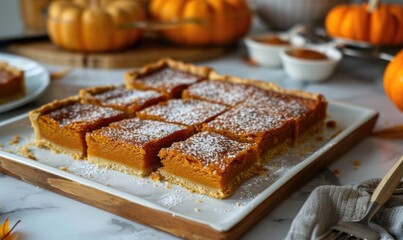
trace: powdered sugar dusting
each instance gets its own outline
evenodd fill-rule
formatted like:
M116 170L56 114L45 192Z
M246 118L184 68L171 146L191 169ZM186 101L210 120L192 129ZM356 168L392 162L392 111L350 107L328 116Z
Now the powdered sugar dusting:
M130 132L140 134L150 139L157 139L166 137L173 133L186 129L187 127L171 123L168 123L150 120L142 120L138 118L131 119L127 119L117 122L111 124L110 127L118 128L130 131Z
M202 81L204 82L197 83L189 87L187 90L190 96L199 98L205 100L233 106L240 102L244 100L252 94L255 89L254 87L248 85L231 83L232 82L216 81Z
M279 114L287 118L292 118L299 117L308 112L311 111L310 106L315 104L315 101L310 99L306 99L299 97L280 93L271 91L256 91L251 97L247 99L243 105L245 106L263 109L265 109L266 112L271 113Z
M135 132L131 132L126 130L114 128L107 127L100 129L90 133L90 136L94 136L99 135L106 137L111 140L117 142L121 142L130 143L134 145L141 146L146 143L152 140L153 139L149 136L145 135Z
M182 192L181 192L176 189L172 189L172 190L165 194L160 197L157 201L160 205L166 208L170 209L182 203L183 203L184 199Z
M231 110L219 116L214 120L208 123L207 127L212 129L228 131L232 133L243 134L255 134L266 131L278 128L285 124L286 120L282 116L278 114L273 114L269 112L264 109L241 106L237 106Z
M131 89L113 89L115 90L108 91L98 95L95 95L94 98L99 99L105 103L106 104L121 105L125 106L126 105L135 104L142 105L146 102L153 99L162 97L163 96L159 93L155 91L151 90L144 91Z
M203 77L186 72L171 68L164 68L160 70L143 77L137 79L142 82L146 85L153 88L162 89L172 90L172 88L182 85L189 85L197 82L203 79Z
M61 108L53 111L45 115L53 119L58 122L59 122L60 126L65 126L77 123L84 122L90 122L106 118L114 117L122 114L122 112L111 108L96 106L87 104L73 103L75 104L68 105Z
M219 134L205 131L196 134L186 140L182 142L177 142L172 145L167 151L174 149L199 160L206 166L212 165L217 166L220 170L225 170L238 155L243 151L251 147L253 145L246 143L241 143L230 139L226 137Z
M119 88L112 88L114 89L107 90L97 94L92 95L92 98L97 99L103 101L110 99L116 98L119 97L127 91L127 89Z
M104 168L99 167L86 161L76 160L77 161L72 161L71 164L68 164L67 171L70 172L75 173L75 174L85 178L93 180L100 183L104 183L108 178L107 176L108 170Z
M153 106L149 107L145 109L138 114L143 115L154 116L161 118L165 121L170 122L182 124L190 126L203 123L216 116L226 110L227 108L223 105L196 100L183 100L175 99Z

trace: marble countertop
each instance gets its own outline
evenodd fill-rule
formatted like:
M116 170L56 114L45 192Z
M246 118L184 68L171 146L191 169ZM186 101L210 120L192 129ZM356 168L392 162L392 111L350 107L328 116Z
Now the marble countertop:
M16 231L23 239L37 240L58 239L176 239L175 237L98 209L4 175L0 175L0 222L7 216L13 224L20 219L21 223L17 226ZM378 129L400 124L403 116L392 104L385 95L382 84L383 72L387 63L380 60L366 60L348 57L344 58L338 67L336 73L326 82L314 84L301 83L289 78L282 69L272 69L249 66L242 61L243 49L226 56L198 64L214 67L218 73L274 82L283 87L321 93L329 99L373 109L380 113L380 117L376 126ZM348 184L376 177L382 177L403 152L402 148L403 140L384 140L368 137L342 156L315 178L277 207L244 235L242 239L273 239L282 239L286 234L293 219L312 190L319 185L330 184ZM109 84L121 84L123 80L123 73L126 69L116 70L74 69L71 75L53 82L41 98L25 106L0 115L1 122L52 100L66 97L76 93L81 88L87 86ZM358 167L354 167L354 160L359 160L362 164ZM60 68L47 65L48 70L55 70ZM335 168L340 172L336 177L332 172Z

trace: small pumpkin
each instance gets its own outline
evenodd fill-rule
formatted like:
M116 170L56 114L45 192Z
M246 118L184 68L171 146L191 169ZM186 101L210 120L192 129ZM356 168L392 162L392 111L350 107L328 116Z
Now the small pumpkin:
M368 9L368 4L343 4L337 6L330 10L326 17L325 24L326 29L329 35L333 37L340 37L359 41L363 41L378 45L399 45L403 44L403 5L393 4L381 4L370 13Z
M398 108L403 112L403 48L387 66L384 76L384 89L387 95Z
M229 43L234 41L245 35L249 31L251 20L251 12L245 0L152 0L150 4L150 12L153 18L158 21L195 20L199 20L199 23L188 23L173 29L162 30L162 35L169 40L178 44L195 46L208 45L219 45Z
M69 1L65 0L61 0L50 3L47 23L49 35L53 43L65 49L86 52L98 52L122 49L131 45L137 41L141 36L141 30L133 28L127 29L117 27L126 23L136 21L141 21L145 19L145 11L142 5L135 1L129 0L102 1L94 0L89 1L81 0L75 0Z

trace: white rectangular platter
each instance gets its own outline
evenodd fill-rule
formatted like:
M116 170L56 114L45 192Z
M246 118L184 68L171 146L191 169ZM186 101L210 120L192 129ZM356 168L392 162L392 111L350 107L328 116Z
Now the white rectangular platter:
M372 110L339 103L331 102L328 108L328 120L334 120L337 124L336 128L325 127L324 132L313 136L309 141L288 150L269 162L266 166L269 170L265 175L253 177L242 185L233 196L227 199L220 200L189 192L177 186L171 186L164 182L155 182L148 178L135 177L111 170L102 169L83 160L74 160L67 155L54 153L46 149L39 149L28 144L33 141L33 133L27 115L20 116L0 124L0 143L2 147L0 153L0 172L4 173L91 205L181 237L205 239L233 239L239 237L263 216L338 157L370 133L377 120L378 114ZM29 149L37 160L19 155L21 148ZM17 133L21 139L15 144L10 143Z

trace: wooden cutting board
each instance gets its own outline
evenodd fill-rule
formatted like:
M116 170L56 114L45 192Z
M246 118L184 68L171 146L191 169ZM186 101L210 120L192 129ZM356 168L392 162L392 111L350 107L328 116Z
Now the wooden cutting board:
M58 65L65 65L74 67L111 69L112 68L126 68L139 67L151 62L155 61L161 58L168 57L187 62L196 62L210 60L221 56L229 52L234 46L224 47L180 47L156 41L144 41L131 48L122 51L91 54L68 51L60 48L47 41L38 41L36 42L12 44L7 49L9 52L30 58L40 62Z
M338 123L344 130L333 136L334 140L323 146L316 156L304 160L294 167L299 168L293 174L274 191L268 195L261 202L257 201L250 205L245 205L241 208L253 208L249 213L227 230L219 230L207 224L193 220L184 214L172 214L159 208L151 207L137 199L142 199L141 195L136 196L126 192L122 192L117 188L112 188L91 180L81 178L81 177L40 162L40 158L35 161L19 156L13 156L9 153L0 149L0 172L57 193L137 222L169 233L182 238L206 240L227 240L237 239L249 229L256 225L259 220L290 196L294 192L299 189L323 169L371 133L379 115L371 110L356 110L343 104L329 104L329 116L335 116ZM0 131L5 136L0 141L6 141L16 134L20 134L21 139L26 139L33 134L29 126L27 114L0 126ZM47 159L54 157L54 153L49 152ZM300 167L304 162L309 160L309 164ZM228 215L228 221L233 220L232 215ZM233 209L229 214L236 214ZM260 193L265 195L265 189ZM206 204L208 199L203 199ZM239 196L234 198L240 200ZM258 196L253 199L258 200ZM3 145L7 147L8 143Z

